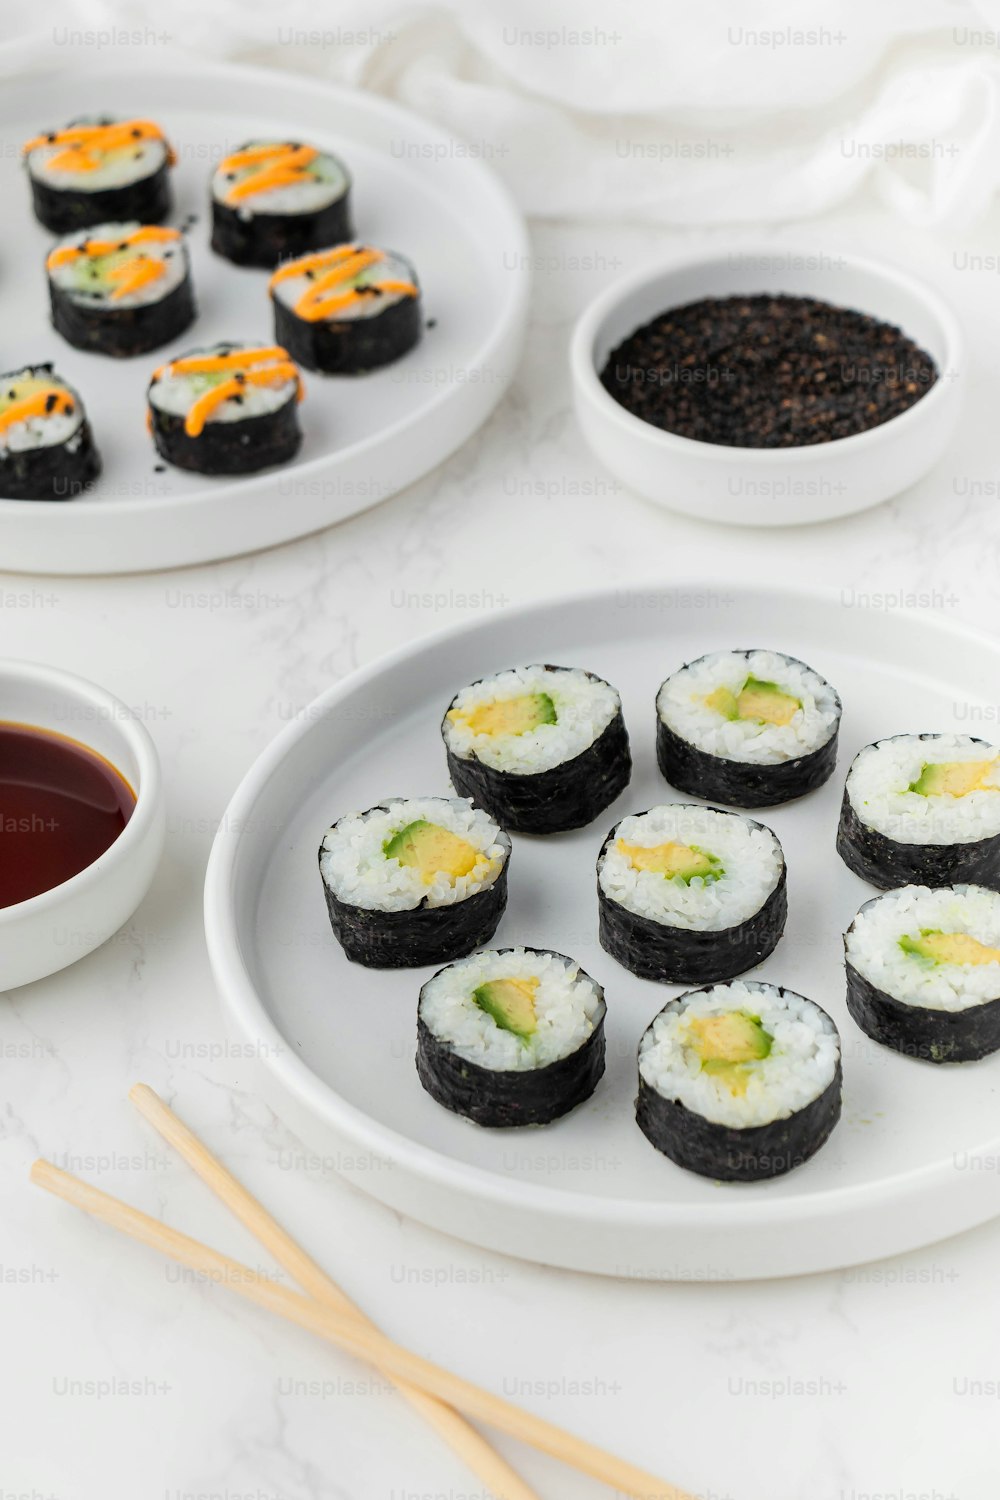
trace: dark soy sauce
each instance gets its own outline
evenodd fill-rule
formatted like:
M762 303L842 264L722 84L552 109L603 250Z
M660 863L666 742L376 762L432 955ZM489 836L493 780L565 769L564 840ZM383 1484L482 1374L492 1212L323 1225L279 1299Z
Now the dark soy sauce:
M31 725L0 722L0 907L8 907L57 886L89 866L107 850L123 830L135 807L135 794L120 773L100 755L72 739Z

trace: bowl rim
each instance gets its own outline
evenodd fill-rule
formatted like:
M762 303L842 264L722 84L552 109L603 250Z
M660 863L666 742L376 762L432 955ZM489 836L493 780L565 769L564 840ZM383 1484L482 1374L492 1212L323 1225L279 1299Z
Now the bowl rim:
M751 464L805 464L826 456L855 454L906 433L917 421L953 397L952 384L960 375L965 349L961 325L947 302L923 279L887 261L841 249L821 253L835 254L845 267L876 279L892 281L923 303L943 334L944 350L938 378L926 394L906 410L865 431L819 443L781 448L759 448L716 444L668 432L627 411L602 387L593 354L596 335L605 317L636 290L666 276L697 268L731 265L735 255L762 259L818 257L819 248L801 244L775 244L764 241L737 243L725 251L658 257L617 278L589 302L577 320L570 339L569 362L574 389L603 420L614 422L629 440L646 443L663 454L701 462Z
M101 855L69 879L20 902L0 908L0 932L42 914L72 898L109 873L109 867L123 864L156 832L163 795L162 772L154 741L134 710L115 695L92 680L63 669L24 659L0 657L0 685L11 680L38 682L72 699L82 700L107 713L134 756L138 767L135 807L123 830ZM109 759L82 738L67 735L103 759ZM116 771L126 780L121 769L110 760ZM4 722L27 723L23 720L4 720Z

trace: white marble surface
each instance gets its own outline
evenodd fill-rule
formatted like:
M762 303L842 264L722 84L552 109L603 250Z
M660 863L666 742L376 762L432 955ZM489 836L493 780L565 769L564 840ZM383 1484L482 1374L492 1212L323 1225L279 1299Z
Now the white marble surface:
M915 491L865 515L808 530L717 530L655 510L594 470L570 414L564 348L574 314L613 275L659 249L697 240L643 230L550 226L537 231L535 315L519 380L485 430L440 471L365 516L269 553L173 574L101 579L0 578L2 650L92 675L144 714L164 761L170 805L167 855L148 899L112 943L61 974L3 997L0 1016L3 1093L0 1120L0 1499L125 1500L210 1494L228 1500L478 1500L482 1487L362 1368L207 1285L197 1285L27 1185L27 1167L39 1152L263 1268L257 1248L145 1127L124 1099L130 1083L144 1078L164 1093L393 1336L671 1478L707 1500L992 1500L997 1491L995 1273L998 1223L891 1263L783 1283L647 1285L586 1278L490 1257L404 1220L296 1157L297 1143L249 1092L246 1065L225 1048L199 920L201 883L213 832L239 777L286 720L329 683L397 643L465 616L461 594L489 594L498 608L604 581L748 577L890 596L997 629L1000 462L995 440L1000 378L1000 278L963 267L968 252L996 256L1000 214L963 242L900 231L876 208L857 207L794 232L830 252L841 244L885 254L927 275L958 305L973 345L965 420L949 458ZM602 1489L506 1441L502 1445L545 1497L588 1500Z

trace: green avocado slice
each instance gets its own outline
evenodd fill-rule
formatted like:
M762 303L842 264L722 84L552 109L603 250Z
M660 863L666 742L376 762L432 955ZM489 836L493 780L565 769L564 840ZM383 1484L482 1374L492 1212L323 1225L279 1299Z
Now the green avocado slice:
M431 884L437 874L444 873L453 879L469 874L475 866L479 856L473 845L446 829L427 820L417 820L407 825L383 844L383 852L387 859L395 859L402 865L417 869L425 883Z
M474 990L472 997L481 1010L490 1015L499 1027L517 1036L523 1041L529 1041L537 1029L537 1019L535 1009L535 999L539 981L535 978L521 979L499 979L486 982Z

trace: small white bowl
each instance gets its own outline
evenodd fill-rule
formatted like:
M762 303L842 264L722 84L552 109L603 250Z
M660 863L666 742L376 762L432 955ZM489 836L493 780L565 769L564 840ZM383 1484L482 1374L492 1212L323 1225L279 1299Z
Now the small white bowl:
M0 990L10 989L63 969L103 943L130 917L147 891L160 858L165 836L165 814L161 772L153 740L130 708L102 688L76 675L30 662L0 659L0 719L50 730L81 743L109 761L129 783L136 795L135 809L121 834L97 860L67 881L24 901L0 909Z
M592 451L627 487L671 509L711 521L760 526L812 523L869 508L911 486L941 457L956 427L961 401L962 334L954 315L932 289L890 265L849 254L767 245L737 247L727 254L647 267L616 281L587 307L577 323L569 350L577 420ZM808 296L860 311L895 325L935 359L940 378L913 407L869 431L819 444L775 450L714 445L664 432L627 411L603 388L598 377L611 352L630 334L665 310L704 298L767 292Z

